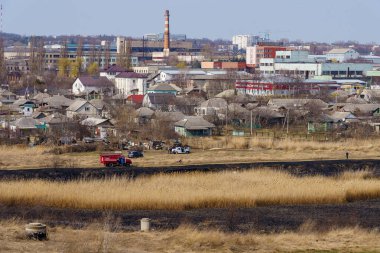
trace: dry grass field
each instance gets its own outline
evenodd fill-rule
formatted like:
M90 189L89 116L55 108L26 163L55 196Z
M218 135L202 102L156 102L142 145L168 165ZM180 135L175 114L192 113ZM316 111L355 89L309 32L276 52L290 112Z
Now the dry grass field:
M169 154L165 151L145 151L145 158L134 159L134 165L139 166L163 166L178 165L178 161L181 160L183 165L195 164L252 162L259 161L281 161L345 159L345 152L348 151L351 159L380 159L380 141L376 140L350 140L338 142L297 141L291 140L278 140L267 138L230 138L214 137L216 138L188 139L187 141L193 149L193 153L186 155L173 155ZM0 169L6 169L60 167L102 167L99 163L99 152L73 153L58 155L53 155L48 151L52 148L42 146L38 147L28 148L20 146L0 146Z
M270 205L344 203L350 201L380 198L380 179L371 177L371 173L366 171L358 172L347 172L338 177L331 177L313 176L300 178L287 173L262 169L263 170L211 173L163 174L147 177L142 177L132 180L124 178L115 178L99 180L84 180L64 182L58 182L38 180L16 181L0 181L0 203L7 205L33 205L66 208L106 210L179 210L205 208L245 207L265 206Z
M15 253L21 252L62 253L83 253L94 252L111 253L125 252L134 253L163 252L167 253L178 252L283 252L322 252L326 253L347 252L380 252L380 231L369 231L357 228L349 228L329 231L321 233L309 229L311 224L306 224L297 232L291 232L275 234L249 234L227 233L216 231L200 231L192 227L182 226L176 230L162 231L153 231L148 233L136 232L109 231L108 223L100 224L94 224L87 228L80 230L74 230L69 228L57 227L48 229L49 241L32 241L24 238L23 223L19 221L2 221L0 225L0 252Z

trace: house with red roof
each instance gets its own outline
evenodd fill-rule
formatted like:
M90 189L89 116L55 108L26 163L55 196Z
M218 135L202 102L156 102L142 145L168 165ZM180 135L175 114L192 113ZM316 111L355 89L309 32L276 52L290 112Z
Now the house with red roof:
M139 105L141 106L143 102L144 98L144 95L130 95L127 97L127 101L132 104Z

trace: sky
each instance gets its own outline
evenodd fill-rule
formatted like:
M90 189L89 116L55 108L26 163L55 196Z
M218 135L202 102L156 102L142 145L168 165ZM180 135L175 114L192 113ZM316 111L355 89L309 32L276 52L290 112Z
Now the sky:
M233 35L242 34L258 35L269 32L271 39L289 38L293 40L331 42L353 40L361 42L375 42L380 43L380 32L376 29L380 23L380 0L101 0L0 0L3 5L3 32L25 35L97 35L102 34L141 37L145 34L163 32L164 26L164 10L170 10L171 33L185 34L190 38L231 39Z

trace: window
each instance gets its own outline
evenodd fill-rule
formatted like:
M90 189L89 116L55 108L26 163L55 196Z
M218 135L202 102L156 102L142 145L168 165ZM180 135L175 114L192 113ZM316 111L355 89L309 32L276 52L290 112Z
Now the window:
M90 111L90 107L85 107L85 111Z

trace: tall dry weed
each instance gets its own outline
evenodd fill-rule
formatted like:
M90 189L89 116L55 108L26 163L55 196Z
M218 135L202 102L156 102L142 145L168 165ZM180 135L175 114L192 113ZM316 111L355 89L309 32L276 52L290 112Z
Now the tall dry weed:
M346 174L341 178L328 178L320 176L306 177L299 178L283 172L264 170L211 173L202 173L159 175L133 180L122 178L115 178L100 180L86 180L66 182L54 182L38 180L0 182L0 202L9 205L41 205L65 208L83 208L104 210L113 209L121 210L144 209L170 209L174 210L208 208L254 207L256 206L310 204L341 203L358 199L366 199L379 197L380 191L380 180L375 178L363 178L363 173L351 175Z

